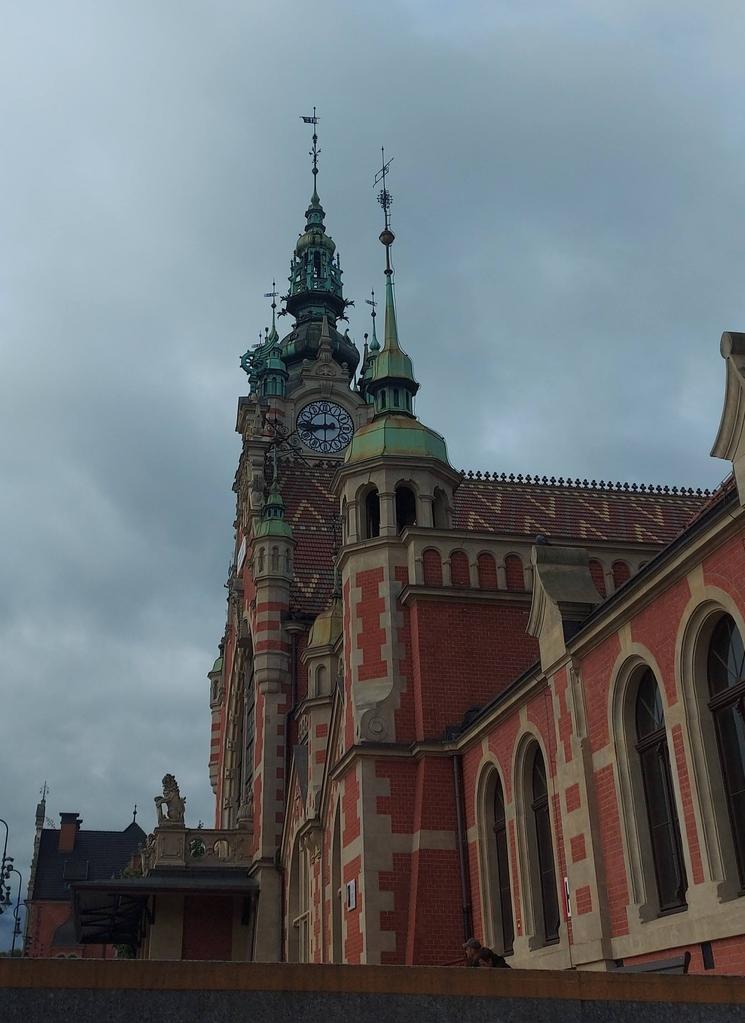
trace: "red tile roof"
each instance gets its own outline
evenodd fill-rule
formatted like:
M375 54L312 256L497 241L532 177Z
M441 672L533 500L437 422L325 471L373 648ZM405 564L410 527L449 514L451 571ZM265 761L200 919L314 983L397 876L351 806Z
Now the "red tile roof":
M584 541L591 544L593 540L663 545L675 538L707 504L709 492L619 484L591 484L582 482L465 474L455 497L455 527L466 530L533 537L540 532L550 538ZM297 613L317 615L330 601L333 583L334 517L338 510L330 488L337 464L323 461L311 466L299 461L284 463L280 471L280 485L286 507L285 517L292 526L296 542L295 577L291 594L291 607Z
M532 536L541 533L548 537L588 541L618 541L624 543L666 544L679 534L699 511L707 500L708 492L684 490L675 493L666 488L641 488L626 484L606 484L602 486L580 483L525 482L507 478L465 478L455 494L455 526L461 529Z
M283 463L279 474L281 491L285 504L285 517L292 527L296 544L294 561L295 575L291 592L291 609L298 613L315 615L320 613L330 601L333 584L334 518L338 508L331 492L331 484L337 465L325 462L310 466L299 461Z

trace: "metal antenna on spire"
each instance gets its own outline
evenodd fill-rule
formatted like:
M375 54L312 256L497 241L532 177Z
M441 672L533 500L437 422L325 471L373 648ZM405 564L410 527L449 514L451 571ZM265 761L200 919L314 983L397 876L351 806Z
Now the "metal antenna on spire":
M372 307L371 312L371 316L373 320L373 330L374 328L374 323L376 315L376 311L375 310L378 303L374 298L374 289L371 289L371 299L366 299L365 302Z
M276 281L272 280L272 289L269 293L264 293L264 297L271 297L272 299L271 305L272 313L272 332L276 332L276 299L279 295L279 293L276 289Z
M271 308L274 309L276 308L276 299L279 295L279 293L276 289L276 282L274 279L272 282L272 292L264 293L264 297L268 297L272 298Z
M317 146L318 138L316 129L319 119L316 114L316 107L313 106L313 116L300 115L304 123L313 125L314 129L312 139L312 148L309 152L313 159L313 164L312 171L314 178L314 191L318 168L317 164L318 156L321 151Z
M386 162L384 148L381 146L382 166L375 174L373 186L375 189L380 183L382 187L377 196L377 200L384 212L384 228L379 237L386 250L386 276L391 276L392 270L390 259L390 247L396 238L390 227L390 208L393 198L386 186L386 177L393 159L393 156Z
M43 801L45 801L46 797L50 790L48 786L47 781L45 780L42 787L39 791Z

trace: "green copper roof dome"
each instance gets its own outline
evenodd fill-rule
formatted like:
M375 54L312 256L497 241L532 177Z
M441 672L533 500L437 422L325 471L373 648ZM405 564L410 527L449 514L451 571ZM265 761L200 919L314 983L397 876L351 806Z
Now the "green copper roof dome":
M430 429L411 416L389 412L388 414L378 417L356 431L345 458L346 465L385 455L419 458L434 458L449 465L445 440L440 434Z

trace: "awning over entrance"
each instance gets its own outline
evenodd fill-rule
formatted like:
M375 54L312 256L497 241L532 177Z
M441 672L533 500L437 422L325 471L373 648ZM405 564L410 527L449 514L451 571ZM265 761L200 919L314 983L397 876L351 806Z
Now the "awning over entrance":
M250 897L258 894L259 884L247 876L236 875L235 871L190 872L167 874L152 873L143 878L126 878L74 883L72 887L76 938L79 943L140 945L147 922L152 922L155 896L162 894L194 893Z

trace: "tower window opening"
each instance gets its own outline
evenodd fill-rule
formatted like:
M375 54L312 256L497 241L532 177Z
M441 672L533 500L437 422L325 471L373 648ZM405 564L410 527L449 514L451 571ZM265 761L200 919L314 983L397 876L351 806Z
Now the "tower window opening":
M380 394L380 408L385 410L386 406L386 393L384 389Z
M397 528L397 532L400 533L407 527L416 524L416 496L413 490L409 487L405 485L398 485L395 491L395 501Z
M395 388L393 392L393 402L394 406L398 408L400 406L400 402L399 389Z
M313 258L313 267L314 277L321 277L321 255L319 252L315 252Z
M366 494L364 506L364 539L374 538L380 536L380 506L379 495L377 489L373 488Z

